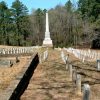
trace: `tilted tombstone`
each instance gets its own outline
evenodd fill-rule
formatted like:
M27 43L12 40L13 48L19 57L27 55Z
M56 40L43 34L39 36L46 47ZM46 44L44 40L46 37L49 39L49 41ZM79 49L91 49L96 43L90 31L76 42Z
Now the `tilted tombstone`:
M90 100L90 86L88 84L84 84L83 89L83 100Z

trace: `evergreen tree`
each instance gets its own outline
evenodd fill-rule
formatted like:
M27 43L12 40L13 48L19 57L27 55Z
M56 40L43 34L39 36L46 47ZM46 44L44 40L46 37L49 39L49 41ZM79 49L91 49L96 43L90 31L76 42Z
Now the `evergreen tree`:
M92 21L95 21L97 18L98 20L98 18L100 14L100 1L98 0L79 0L78 7L80 8L78 8L81 13L84 19L86 17Z
M68 10L66 11L71 13L73 9L73 5L71 1L69 0L68 0L65 5L65 8Z
M1 39L1 43L5 44L5 39L7 35L7 12L8 8L5 2L3 1L1 2L0 3L0 29Z
M37 41L38 39L37 43L38 45L42 45L43 38L45 23L44 25L44 21L46 10L44 10L44 11L39 8L35 11L35 21L37 29L36 34L37 32Z
M27 37L29 36L30 30L30 23L28 17L28 11L26 6L22 4L23 3L18 0L15 0L12 4L12 9L14 21L16 29L15 32L17 35L16 36L18 43L19 46L24 44L21 42L26 42ZM21 41L23 40L23 37L25 41Z

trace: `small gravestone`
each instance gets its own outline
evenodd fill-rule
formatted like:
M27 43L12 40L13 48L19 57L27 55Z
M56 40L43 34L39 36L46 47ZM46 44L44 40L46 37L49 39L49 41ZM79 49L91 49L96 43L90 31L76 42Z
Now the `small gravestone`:
M3 49L2 54L5 54L5 52L6 54L5 49Z
M67 62L66 66L66 70L68 70L68 68L69 64Z
M7 54L9 54L9 48L7 51Z
M100 60L97 60L97 71L100 71Z
M84 84L83 91L83 100L90 100L90 86L88 84Z
M18 49L16 49L16 53L18 54Z
M73 69L72 78L73 81L76 85L76 80L77 74L76 73L76 69Z
M14 53L13 52L12 48L10 51L10 54Z
M15 54L15 49L13 49L13 54Z
M69 54L68 54L65 59L66 59L66 64L67 64L69 56Z
M77 93L80 94L81 94L81 75L79 74L77 74L76 81Z
M71 64L67 67L70 67L68 68L69 72L69 80L72 81L72 65Z

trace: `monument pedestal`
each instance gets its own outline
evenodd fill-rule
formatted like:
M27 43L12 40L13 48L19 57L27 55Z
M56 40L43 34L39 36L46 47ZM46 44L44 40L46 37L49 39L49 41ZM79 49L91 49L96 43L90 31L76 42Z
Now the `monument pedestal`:
M46 39L44 40L43 41L43 46L46 47L44 46L49 47L53 47L52 40L50 39Z

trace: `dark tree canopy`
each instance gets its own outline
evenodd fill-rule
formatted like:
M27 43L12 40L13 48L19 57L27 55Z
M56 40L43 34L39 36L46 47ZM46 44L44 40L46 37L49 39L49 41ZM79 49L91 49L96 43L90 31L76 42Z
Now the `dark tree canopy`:
M85 47L100 48L100 4L100 0L79 0L77 8L74 7L74 5L71 0L69 0L64 4L66 5L58 5L55 7L48 10L49 15L50 33L51 37L53 41L54 47L67 47L71 46L76 47ZM20 45L24 46L33 45L42 45L43 39L44 39L45 29L45 17L47 10L45 9L37 8L39 9L34 9L32 13L30 15L26 6L19 0L15 0L10 8L7 6L6 2L2 1L0 3L0 44L13 45Z

